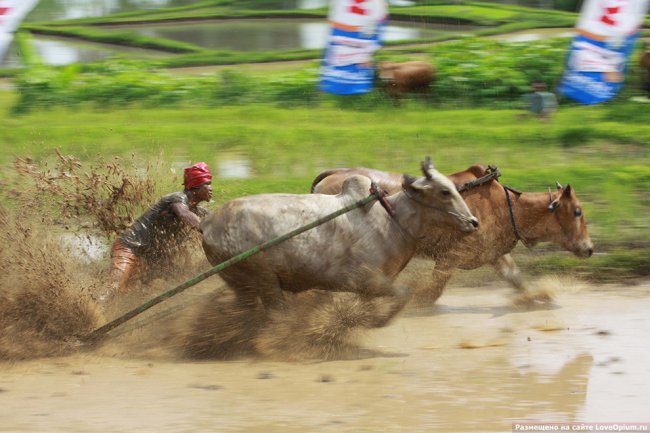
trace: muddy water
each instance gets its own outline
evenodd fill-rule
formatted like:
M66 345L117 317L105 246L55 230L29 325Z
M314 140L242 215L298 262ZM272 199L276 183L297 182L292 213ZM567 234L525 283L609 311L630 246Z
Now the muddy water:
M537 283L555 290L555 303L529 312L511 307L510 290L501 285L449 288L435 307L409 309L384 329L364 332L359 352L353 358L321 362L283 362L247 359L234 361L190 361L174 354L169 348L154 349L145 335L122 334L101 347L65 357L0 364L0 431L25 432L209 432L286 432L510 431L512 422L648 422L650 362L647 340L650 333L650 284L590 287L572 280L552 279ZM147 326L150 338L164 332L169 319ZM139 340L149 350L138 353L132 345Z

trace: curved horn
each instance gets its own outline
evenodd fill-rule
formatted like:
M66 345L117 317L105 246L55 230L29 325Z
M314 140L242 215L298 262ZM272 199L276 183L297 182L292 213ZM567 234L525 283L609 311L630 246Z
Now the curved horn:
M556 182L556 186L557 190L562 190L563 188L561 184L557 181Z
M426 156L424 161L421 162L421 166L423 173L427 179L431 180L432 176L429 170L433 170L434 168L430 156Z

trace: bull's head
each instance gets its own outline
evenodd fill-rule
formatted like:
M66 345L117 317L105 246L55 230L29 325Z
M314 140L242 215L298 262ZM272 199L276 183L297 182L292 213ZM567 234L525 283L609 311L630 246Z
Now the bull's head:
M560 229L556 231L559 237L556 241L568 250L580 257L590 257L593 252L593 244L590 239L584 217L582 206L575 193L574 189L568 184L564 187L557 182L555 196L551 195L548 210L554 214L554 223L558 225Z
M430 211L431 219L443 223L451 223L463 232L471 232L476 230L479 224L478 219L474 217L452 182L434 168L430 158L427 156L420 166L425 177L415 178L404 174L403 189L407 196L423 207L426 211Z

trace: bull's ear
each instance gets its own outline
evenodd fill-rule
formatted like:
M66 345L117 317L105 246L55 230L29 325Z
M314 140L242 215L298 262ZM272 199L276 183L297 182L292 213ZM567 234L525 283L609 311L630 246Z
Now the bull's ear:
M566 187L564 187L563 193L562 195L567 198L570 198L572 195L572 188L569 183L568 185L567 183Z
M416 178L412 176L407 174L403 174L402 186L403 188L410 187L416 180Z

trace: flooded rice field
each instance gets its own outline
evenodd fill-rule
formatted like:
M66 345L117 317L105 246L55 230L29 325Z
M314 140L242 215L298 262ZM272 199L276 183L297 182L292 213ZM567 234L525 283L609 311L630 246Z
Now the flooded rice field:
M591 286L571 279L543 278L534 284L554 293L554 302L531 310L512 307L511 290L500 283L466 283L450 286L435 306L408 308L387 327L357 335L352 349L328 359L301 359L290 352L271 357L245 356L227 360L208 359L198 360L183 356L169 337L203 310L191 306L164 317L129 325L98 346L73 350L64 356L0 363L0 431L25 432L169 432L190 431L251 432L468 431L510 431L514 422L566 423L571 422L639 422L648 421L650 361L646 338L650 335L650 284ZM198 299L218 285L218 278L168 302L164 310Z
M494 432L511 431L514 423L640 423L648 421L650 362L647 340L650 333L650 281L592 285L575 278L551 276L529 280L534 293L550 295L553 301L520 306L509 287L480 270L459 274L435 305L422 305L432 262L416 257L398 278L414 289L414 300L387 327L371 330L363 327L364 317L373 314L355 294L311 291L285 295L286 308L265 317L259 306L246 313L232 307L232 295L216 275L113 329L105 338L92 344L82 342L91 331L209 268L198 239L188 239L187 249L178 253L179 264L160 271L125 295L102 307L93 299L107 284L109 234L116 232L140 204L150 202L155 184L115 165L87 167L73 157L59 156L59 163L46 169L24 158L13 164L20 178L9 184L15 206L0 209L0 294L0 432L302 432ZM84 170L92 174L95 187L127 180L132 187L113 197L121 206L111 207L77 175ZM59 201L63 208L44 213L44 202L33 199L46 195ZM104 231L90 236L90 226Z

